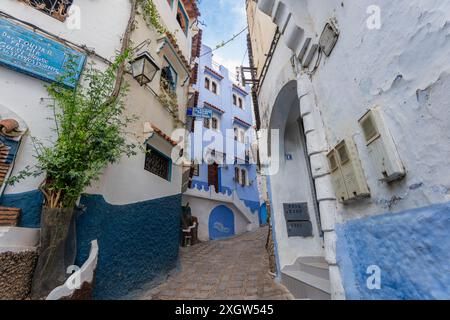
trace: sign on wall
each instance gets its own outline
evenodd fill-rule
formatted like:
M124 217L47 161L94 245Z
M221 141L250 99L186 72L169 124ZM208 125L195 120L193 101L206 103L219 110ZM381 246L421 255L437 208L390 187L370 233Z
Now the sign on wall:
M212 110L211 110L204 108L193 108L193 115L194 117L203 118L212 118Z
M84 66L86 59L86 55L63 44L40 35L26 28L13 23L3 18L0 18L0 65L7 67L40 79L45 81L52 82L57 80L61 77L65 77L68 73L69 69L69 62L72 61L73 65L72 76L64 78L64 83L71 88L75 87Z

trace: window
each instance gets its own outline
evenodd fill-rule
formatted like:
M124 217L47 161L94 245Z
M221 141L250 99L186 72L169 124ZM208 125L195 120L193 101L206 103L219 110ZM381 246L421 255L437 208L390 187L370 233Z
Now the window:
M239 132L238 128L235 127L234 130L234 140L237 141L238 141L239 136Z
M205 80L205 88L208 90L210 90L210 79L206 77Z
M236 183L240 183L240 169L237 167L235 167L235 178L234 178Z
M219 128L219 122L217 118L215 117L213 117L212 120L212 129L214 130L218 130Z
M237 97L234 93L233 96L233 105L237 106Z
M163 88L170 91L175 92L177 87L178 74L170 63L166 57L165 59L164 57L166 66L162 68L161 75L161 80Z
M203 121L203 125L205 128L210 129L211 123L210 119L208 118L204 118Z
M177 14L176 18L180 26L185 34L187 35L189 26L189 19L187 14L184 8L181 3L181 1L178 2L178 7Z
M68 9L72 4L74 0L30 0L25 2L26 3L47 14L63 22L67 16Z
M242 98L239 98L238 101L239 101L239 105L238 105L240 109L243 109L243 102Z
M171 159L155 149L148 145L147 144L144 169L166 180L170 181L171 177Z
M240 133L240 140L238 140L242 143L245 143L245 134L244 130L241 130Z
M212 82L212 92L215 94L217 94L217 84L214 82Z
M193 164L193 176L199 176L200 174L200 168L199 164Z
M249 150L245 150L245 160L247 164L250 163L250 152Z
M242 177L241 180L241 185L243 186L247 186L247 171L244 169L242 169L241 172Z

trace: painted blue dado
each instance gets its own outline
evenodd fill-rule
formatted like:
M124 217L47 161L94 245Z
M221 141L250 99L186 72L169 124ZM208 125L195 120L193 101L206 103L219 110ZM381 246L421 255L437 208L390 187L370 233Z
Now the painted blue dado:
M231 236L235 235L234 213L229 208L224 205L220 205L213 209L210 215L209 220L209 235L211 240L215 240L227 238Z
M43 195L38 189L33 191L16 194L5 194L1 196L0 203L1 206L16 208L21 208L21 215L19 223L19 227L30 228L40 228L42 205L44 200Z
M68 62L72 59L75 69L75 74L63 81L68 87L75 87L85 63L86 55L67 46L38 34L27 28L11 22L4 18L0 18L0 64L7 67L46 81L54 81L68 72Z
M450 299L450 203L446 203L395 214L389 214L352 221L337 226L337 257L340 268L347 299ZM381 271L381 290L368 290L367 285L367 279L373 274L367 274L367 267L377 265Z
M108 204L101 195L84 195L80 203L88 208L77 220L77 239L78 251L76 264L81 265L86 261L90 248L90 242L98 238L99 250L99 257L96 275L94 297L96 299L119 299L124 298L135 290L166 274L177 266L179 246L181 207L181 195L174 196L133 204L118 206Z

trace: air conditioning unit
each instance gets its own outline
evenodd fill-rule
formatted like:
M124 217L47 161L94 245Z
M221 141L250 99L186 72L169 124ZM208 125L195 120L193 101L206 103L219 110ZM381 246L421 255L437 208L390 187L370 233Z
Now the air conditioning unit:
M336 194L338 200L344 203L348 201L369 197L370 193L355 144L352 139L346 139L341 142L328 154L328 158Z
M386 125L379 107L375 107L367 112L359 121L359 123L362 129L371 160L378 173L380 181L391 182L403 178L406 174L405 168L401 160L393 139Z

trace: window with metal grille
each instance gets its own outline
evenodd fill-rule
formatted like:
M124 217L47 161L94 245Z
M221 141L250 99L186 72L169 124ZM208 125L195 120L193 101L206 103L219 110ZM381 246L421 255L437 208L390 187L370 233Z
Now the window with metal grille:
M18 0L25 3L41 11L46 13L59 20L64 21L67 16L68 9L72 4L74 0Z
M148 145L147 144L145 163L144 169L166 180L170 181L171 177L171 162L170 158Z

